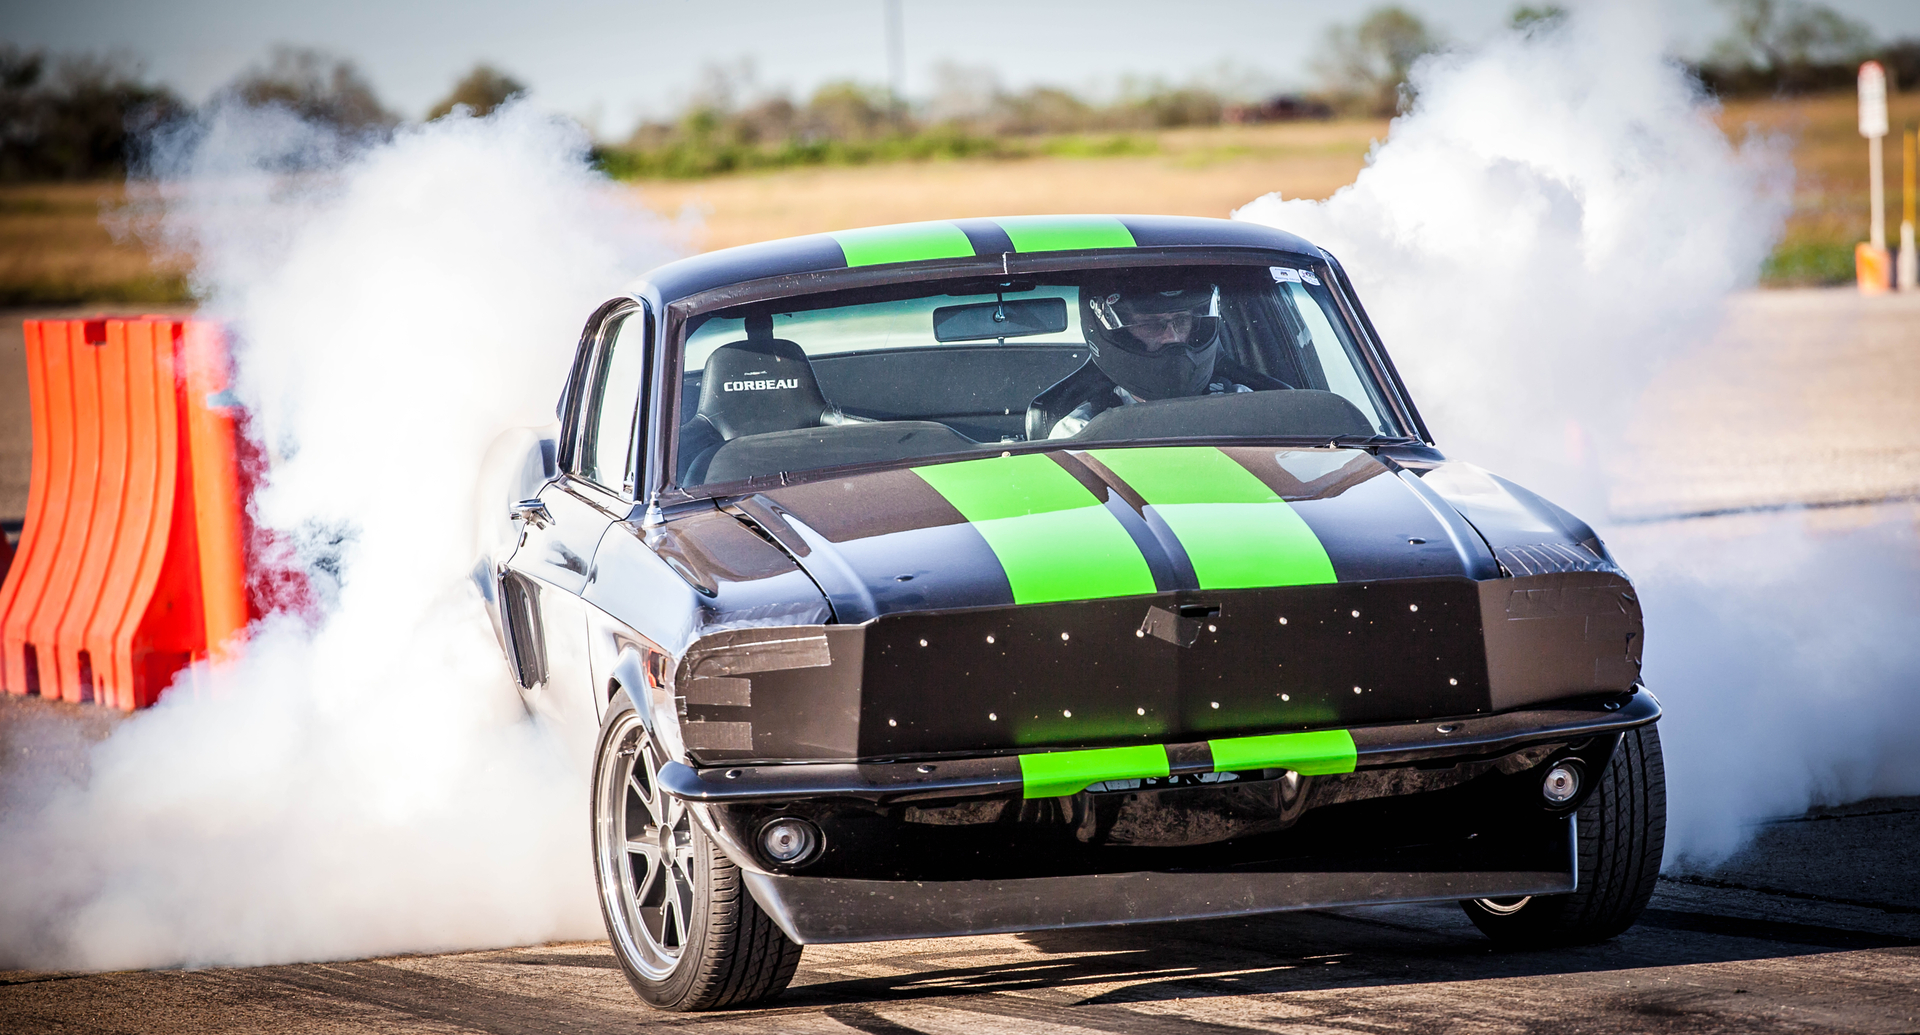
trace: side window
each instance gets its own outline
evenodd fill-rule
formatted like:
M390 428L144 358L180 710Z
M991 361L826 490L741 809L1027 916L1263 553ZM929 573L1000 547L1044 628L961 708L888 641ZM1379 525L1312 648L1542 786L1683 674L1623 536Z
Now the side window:
M603 332L585 408L577 468L577 474L610 490L631 496L634 484L629 461L647 366L647 313L636 308Z

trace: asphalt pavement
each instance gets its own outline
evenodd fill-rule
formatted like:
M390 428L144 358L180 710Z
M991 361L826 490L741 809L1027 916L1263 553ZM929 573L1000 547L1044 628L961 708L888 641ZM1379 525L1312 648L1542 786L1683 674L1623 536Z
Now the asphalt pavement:
M23 1033L476 1032L504 1034L694 1029L705 1032L861 1032L876 1035L1027 1033L1424 1032L1920 1032L1920 894L1912 855L1920 842L1920 798L1877 799L1766 824L1751 847L1717 870L1666 877L1638 926L1603 945L1555 951L1497 951L1452 904L1364 908L1218 921L808 948L790 991L761 1009L692 1015L655 1014L632 996L605 942L557 944L477 952L251 968L87 974L0 972L0 1030Z

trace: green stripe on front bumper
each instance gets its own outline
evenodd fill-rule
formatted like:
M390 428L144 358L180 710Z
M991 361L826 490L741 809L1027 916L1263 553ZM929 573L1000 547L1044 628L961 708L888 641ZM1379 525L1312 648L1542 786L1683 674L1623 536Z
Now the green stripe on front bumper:
M848 267L908 262L946 258L971 258L976 253L965 233L951 222L934 221L841 231L831 233L843 252Z
M1126 747L1027 754L1018 756L1023 780L1023 797L1029 799L1055 797L1077 794L1091 784L1107 780L1167 777L1171 771L1166 749L1161 744Z
M1170 757L1163 744L1037 753L1017 755L1022 777L1024 797L1029 799L1066 796L1079 793L1092 784L1110 780L1161 778L1171 775ZM1355 772L1357 748L1348 730L1324 730L1211 740L1207 742L1212 755L1212 771L1218 773L1266 769L1289 769L1304 775L1329 775Z
M1354 772L1358 753L1351 735L1347 730L1325 730L1214 740L1208 741L1215 772L1230 772L1257 769L1289 769L1305 775L1325 775Z
M1007 574L1016 604L1025 604L1151 594L1157 590L1144 557L1119 521L1080 483L1045 454L1023 454L913 468L916 473L951 503L985 539Z
M1130 486L1159 514L1185 550L1202 589L1237 589L1334 583L1336 578L1330 558L1316 535L1290 506L1249 471L1217 448L1203 446L1091 450L1089 454Z
M1006 232L1017 252L1034 252L1136 247L1135 239L1126 226L1117 219L1109 216L1029 216L997 218L993 220Z

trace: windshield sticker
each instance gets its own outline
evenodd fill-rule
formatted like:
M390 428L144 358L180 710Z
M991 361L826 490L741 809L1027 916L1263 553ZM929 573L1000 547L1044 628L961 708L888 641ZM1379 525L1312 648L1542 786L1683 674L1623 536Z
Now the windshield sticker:
M1319 287L1320 282L1315 273L1309 270L1303 270L1286 267L1270 267L1270 273L1276 283L1302 283Z

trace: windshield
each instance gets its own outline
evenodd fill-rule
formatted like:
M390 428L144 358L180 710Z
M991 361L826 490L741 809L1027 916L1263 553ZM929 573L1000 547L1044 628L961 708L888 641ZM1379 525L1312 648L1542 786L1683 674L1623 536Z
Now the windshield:
M1049 441L1067 448L1151 439L1372 437L1403 435L1320 272L1295 266L1192 266L1054 273L1023 279L928 282L797 298L692 316L682 336L677 482L687 488L840 466L1009 449L1010 444Z

